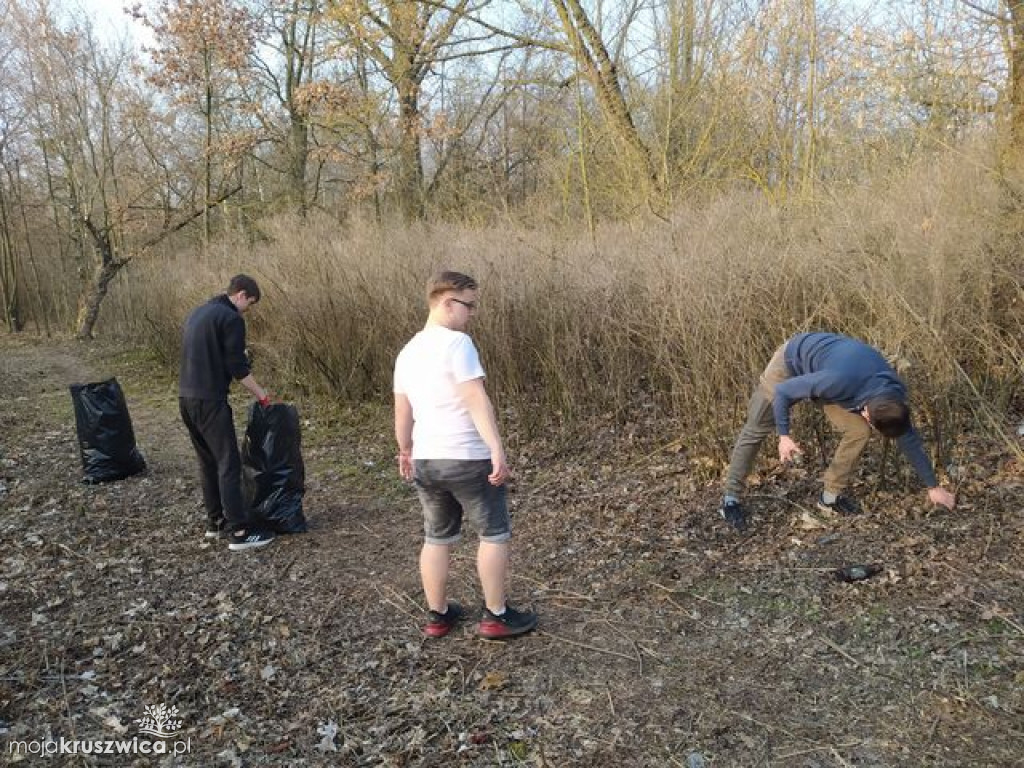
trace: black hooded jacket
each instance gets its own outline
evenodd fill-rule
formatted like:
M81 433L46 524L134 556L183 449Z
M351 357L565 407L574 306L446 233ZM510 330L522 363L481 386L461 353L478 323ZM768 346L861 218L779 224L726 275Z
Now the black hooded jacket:
M246 353L246 327L241 314L226 294L221 294L193 310L186 320L184 327L179 378L179 397L226 401L231 381L243 379L251 372Z

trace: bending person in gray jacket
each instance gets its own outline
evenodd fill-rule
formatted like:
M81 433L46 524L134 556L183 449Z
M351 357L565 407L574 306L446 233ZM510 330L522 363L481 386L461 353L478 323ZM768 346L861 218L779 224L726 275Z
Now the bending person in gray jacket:
M779 436L778 451L780 460L785 463L801 453L801 448L790 436L790 407L799 400L811 400L822 405L826 416L843 437L824 476L824 488L817 505L821 509L847 515L860 511L857 503L844 493L873 429L895 440L928 490L929 501L953 509L956 497L939 485L931 462L925 453L920 436L912 426L906 387L879 351L860 341L838 334L815 332L798 334L779 347L764 371L750 401L748 417L734 447L725 483L721 516L739 531L747 526L747 513L740 501L746 479L753 467L761 443L775 429Z

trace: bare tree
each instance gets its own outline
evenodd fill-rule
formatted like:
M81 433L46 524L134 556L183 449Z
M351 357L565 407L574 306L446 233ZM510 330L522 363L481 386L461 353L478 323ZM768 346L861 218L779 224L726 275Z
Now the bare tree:
M176 197L175 190L163 191L166 169L153 161L154 137L145 132L161 122L147 94L131 84L131 54L127 47L104 48L87 27L62 29L43 0L33 8L23 10L15 18L23 48L19 52L17 68L25 85L23 96L35 144L49 148L49 161L43 166L54 209L65 212L56 220L68 228L67 233L90 258L91 268L80 297L74 333L80 338L90 338L112 280L130 261L198 217L225 197L226 193L195 209L169 211L167 201Z
M449 8L441 4L406 0L352 0L331 5L330 16L344 29L346 40L361 48L394 90L398 105L398 139L395 186L401 212L406 219L422 218L424 211L423 120L421 100L423 84L432 67L458 42L454 32L470 6L470 0L455 0Z
M265 138L278 148L283 162L280 172L286 181L286 197L290 208L304 215L311 199L317 199L318 189L309 189L309 165L313 128L310 118L318 96L316 76L317 68L325 61L325 50L323 10L324 0L248 0L253 18L262 19L257 30L259 37L252 50L251 81L246 83L248 102L262 125Z
M223 113L231 102L238 100L255 44L257 21L247 9L232 0L163 0L154 15L149 15L139 5L134 8L133 15L152 29L156 42L148 52L152 60L149 78L152 83L174 95L178 104L196 110L202 120L204 169L202 202L204 242L210 242L212 201L223 194L235 164L220 169L220 178L215 181L216 161L217 156L231 158L248 148L247 143L227 140L221 145L217 144L218 126L231 118Z
M11 188L8 182L11 174L0 175L0 318L10 330L21 330L23 323L19 290L19 260L15 251L12 217L9 200ZM0 168L7 170L12 137L22 119L18 105L5 84L0 86ZM9 24L2 24L0 35L0 68L9 72L11 55L4 33L9 29ZM0 5L0 21L6 21L10 12L6 2Z

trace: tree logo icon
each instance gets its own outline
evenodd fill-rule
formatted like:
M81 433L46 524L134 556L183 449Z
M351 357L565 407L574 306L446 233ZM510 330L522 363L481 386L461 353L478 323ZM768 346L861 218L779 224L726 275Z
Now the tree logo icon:
M178 717L180 713L176 706L168 707L162 703L157 706L146 706L143 717L134 721L139 724L140 733L151 735L160 738L172 738L182 726L182 720Z

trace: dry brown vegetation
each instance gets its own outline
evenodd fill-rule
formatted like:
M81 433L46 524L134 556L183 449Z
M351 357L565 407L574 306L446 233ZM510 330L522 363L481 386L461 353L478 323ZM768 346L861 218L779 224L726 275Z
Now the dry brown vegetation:
M834 330L864 338L897 359L910 382L921 423L936 436L938 456L948 461L954 434L969 425L993 431L1019 395L1024 354L1024 276L1019 215L1013 214L1013 189L980 152L952 155L901 175L841 192L816 207L779 209L752 195L736 195L702 207L681 208L670 223L601 226L592 240L554 229L531 230L509 224L478 229L440 225L382 228L358 222L342 227L323 219L268 221L254 244L228 239L202 258L190 251L133 266L115 289L101 327L104 333L154 346L169 367L176 366L180 322L189 307L220 289L233 271L249 271L263 283L267 296L252 317L252 342L261 370L274 389L287 396L321 395L348 401L387 401L394 354L424 320L423 284L429 272L441 266L466 270L483 282L483 307L474 328L498 403L527 428L590 431L590 418L610 413L620 425L654 417L667 441L679 436L686 451L719 459L726 450L755 376L778 344L794 332L811 329Z

